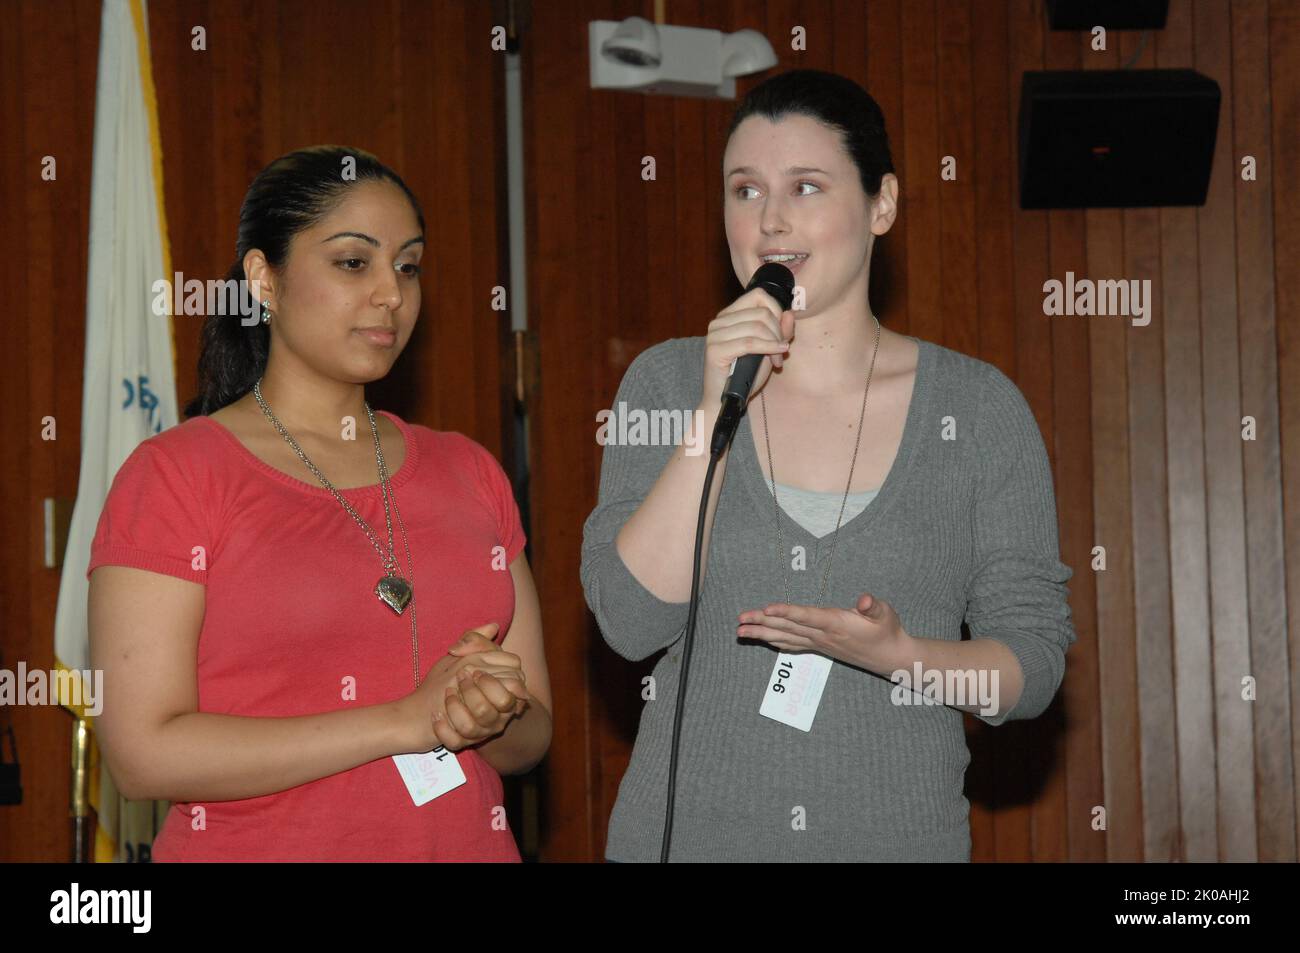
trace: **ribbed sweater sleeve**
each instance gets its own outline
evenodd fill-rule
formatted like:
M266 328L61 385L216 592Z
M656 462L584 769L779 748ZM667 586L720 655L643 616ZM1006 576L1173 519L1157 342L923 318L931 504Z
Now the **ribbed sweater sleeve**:
M1016 706L993 717L975 715L990 725L1039 716L1048 706L1063 680L1066 650L1076 639L1065 585L1073 571L1059 560L1057 519L1050 463L1036 420L1022 393L1005 374L990 364L977 406L974 434L978 462L975 516L975 565L967 590L966 620L973 639L988 638L1007 644L1019 661L1025 682Z
M598 503L584 524L580 576L587 602L608 645L623 658L636 662L674 643L683 632L690 603L667 603L650 592L631 572L616 549L615 537L630 517L644 501L677 447L670 445L619 445L616 426L611 420L611 437L603 446ZM689 408L668 408L663 401L663 390L655 383L680 372L667 357L670 353L666 342L643 351L630 365L620 385L612 410L617 414L678 409L684 414Z

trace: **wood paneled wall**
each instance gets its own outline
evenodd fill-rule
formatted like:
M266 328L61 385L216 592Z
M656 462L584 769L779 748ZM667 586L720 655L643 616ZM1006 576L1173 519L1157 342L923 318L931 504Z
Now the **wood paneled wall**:
M157 0L149 5L150 38L159 111L166 207L173 267L189 277L222 278L234 259L239 208L251 179L267 162L292 149L318 143L348 144L374 153L401 175L422 203L428 234L421 323L389 376L369 389L370 403L436 429L464 431L513 467L513 347L506 313L492 310L492 288L508 285L505 222L504 92L500 54L491 50L492 6L458 0L282 0ZM2 568L0 663L11 669L23 658L30 669L51 667L54 609L61 571L43 568L42 500L75 497L78 483L93 122L100 21L99 0L1 0L0 5L0 124L5 142L0 170L0 271L9 297L7 363L0 377L2 458L0 469ZM67 860L71 843L68 821L70 717L60 710L22 707L11 711L23 758L24 806L0 808L0 859ZM201 318L176 317L177 391L182 406L194 394ZM40 440L40 420L49 413L58 419L58 441ZM42 182L39 165L44 154L58 158L58 180ZM206 51L191 48L195 27L205 30Z
M1069 589L1079 641L1070 651L1061 696L1041 718L995 728L967 719L975 860L1296 860L1300 563L1300 276L1284 263L1299 260L1300 3L1289 0L1172 0L1168 28L1150 35L1135 67L1192 67L1220 83L1223 99L1211 189L1204 208L1024 212L1018 208L1016 127L1021 74L1028 69L1116 69L1138 51L1139 33L1111 33L1106 51L1093 51L1088 35L1050 31L1038 0L735 0L729 3L667 0L667 23L766 33L785 68L808 67L838 71L863 83L884 109L901 187L900 217L873 256L872 304L887 325L991 362L1014 378L1034 409L1054 465L1063 560L1076 570ZM721 158L732 104L588 89L587 21L654 15L651 2L537 3L525 38L531 315L538 383L530 395L533 522L553 679L561 707L548 772L550 798L544 855L553 859L597 859L637 725L640 681L652 663L626 664L607 649L583 601L578 576L581 525L595 503L599 472L594 422L637 352L665 338L703 334L712 315L738 295L721 224ZM1094 278L1150 279L1156 306L1145 328L1118 317L1046 317L1042 284L1067 272ZM957 159L957 181L940 180L943 156ZM641 181L641 157L656 157L657 179ZM789 49L794 26L806 28L807 51ZM1257 159L1258 179L1242 180L1241 158ZM1256 678L1258 699L1242 701L1242 678ZM1256 419L1256 440L1241 439L1246 415ZM1105 571L1093 569L1094 547L1105 549Z

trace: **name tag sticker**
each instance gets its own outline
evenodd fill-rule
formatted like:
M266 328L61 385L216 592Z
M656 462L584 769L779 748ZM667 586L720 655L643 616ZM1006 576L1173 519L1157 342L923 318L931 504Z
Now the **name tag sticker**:
M428 752L420 753L405 753L392 756L399 772L416 806L420 806L466 783L466 777L454 753L440 746Z
M816 653L802 653L796 654L780 653L766 688L760 710L761 715L806 732L810 730L834 660Z

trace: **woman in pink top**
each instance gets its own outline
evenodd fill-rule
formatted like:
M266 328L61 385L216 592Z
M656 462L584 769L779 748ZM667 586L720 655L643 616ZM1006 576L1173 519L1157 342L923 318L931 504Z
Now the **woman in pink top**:
M501 774L527 772L543 758L551 738L551 706L537 598L511 483L491 453L466 436L409 423L365 403L364 384L384 377L409 339L419 314L424 221L415 198L395 173L361 150L318 146L279 158L255 178L242 205L233 280L247 280L254 320L210 314L204 327L200 393L186 408L187 421L140 443L117 473L97 528L89 561L91 666L104 672L105 704L95 726L104 756L124 796L173 802L152 854L155 860L519 861L502 803Z

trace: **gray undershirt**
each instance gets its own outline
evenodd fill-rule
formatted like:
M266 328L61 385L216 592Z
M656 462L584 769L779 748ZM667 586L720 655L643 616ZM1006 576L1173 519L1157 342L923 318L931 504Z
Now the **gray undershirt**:
M783 484L778 481L776 485L778 502L782 510L816 537L821 538L835 530L837 523L842 526L853 519L866 508L879 492L880 488L848 494L846 501L844 491L812 491ZM840 508L843 503L843 515L841 519Z

